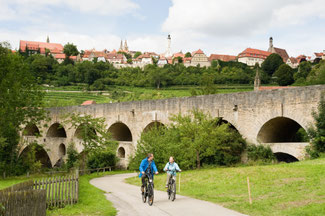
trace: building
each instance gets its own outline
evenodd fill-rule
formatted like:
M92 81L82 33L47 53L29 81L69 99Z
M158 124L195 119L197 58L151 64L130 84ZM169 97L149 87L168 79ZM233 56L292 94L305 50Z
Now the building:
M119 51L119 52L123 52L128 53L129 51L128 45L127 44L127 40L124 41L124 45L122 39L121 41Z
M54 56L57 54L62 54L63 52L63 45L58 43L51 43L50 44L49 39L48 37L47 40L48 42L44 42L28 41L20 40L19 48L20 52L24 53L28 52L28 56L30 54L36 54L38 53L44 55L48 52Z
M111 52L113 53L109 53L105 55L106 61L114 65L117 64L123 64L127 63L127 59L126 58L123 54L114 52L116 53Z
M56 54L54 57L58 62L60 64L65 60L66 56L63 52L62 54ZM80 61L80 55L76 56L70 56L69 58L75 62L78 61Z
M179 63L183 62L183 61L185 57L185 53L184 55L182 51L179 51L181 52L175 53L173 54L172 58L174 63ZM180 58L182 59L181 62L178 62L179 57Z
M82 58L83 61L95 61L93 60L97 58L97 60L98 62L103 61L101 62L106 62L106 58L105 58L107 51L108 50L101 51L97 51L94 49L90 50L85 50L84 54Z
M198 50L193 52L192 55L191 62L191 66L195 66L200 65L200 67L204 67L204 66L208 67L211 66L211 63L210 63L208 58L201 49Z
M214 60L216 61L218 60L226 62L235 61L237 60L237 56L229 55L212 54L211 54L209 58L210 63L211 62Z
M299 66L299 62L298 62L297 58L291 57L287 60L286 64L290 66L292 68L297 68Z
M271 54L273 54L270 52L257 49L248 48L238 55L238 62L244 63L248 65L249 66L255 66L255 64L257 64L261 65L267 57Z
M284 62L286 63L289 58L289 56L286 50L285 49L277 48L273 46L273 39L271 36L269 40L269 45L268 52L275 53L281 56Z
M165 56L160 56L159 61L158 59L157 65L160 67L164 67L164 65L168 64L168 61Z

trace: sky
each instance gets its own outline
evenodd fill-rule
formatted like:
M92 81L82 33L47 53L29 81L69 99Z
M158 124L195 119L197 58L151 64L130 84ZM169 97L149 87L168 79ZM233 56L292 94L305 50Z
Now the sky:
M191 52L200 48L208 55L212 53L237 55L248 47L257 49L268 50L270 35L274 40L274 46L286 49L289 55L295 57L301 54L311 55L315 52L322 52L325 48L325 0L200 0L0 0L0 41L8 41L14 50L19 48L19 40L45 41L48 35L51 42L65 44L69 42L77 45L79 50L93 49L100 50L105 49L109 50L118 49L121 40L127 40L130 51L153 51L159 53L165 52L167 47L167 35L170 34L172 39L171 47L173 52Z

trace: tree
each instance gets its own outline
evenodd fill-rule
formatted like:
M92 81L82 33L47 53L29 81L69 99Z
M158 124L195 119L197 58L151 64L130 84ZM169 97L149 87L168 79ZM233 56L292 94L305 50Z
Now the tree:
M294 82L293 75L293 69L289 66L285 64L282 64L278 69L273 75L276 79L277 83L281 86L285 86L290 85Z
M167 85L167 81L168 82L170 78L169 79L168 71L166 69L157 67L158 66L149 66L147 70L149 70L149 77L150 83L158 89L163 85L163 86Z
M0 173L4 172L11 174L15 174L16 170L18 154L19 133L22 129L21 127L30 123L37 123L45 119L45 111L43 107L43 100L44 94L39 88L35 79L26 64L24 64L23 59L20 55L12 53L5 44L0 43L0 143L1 141L0 150Z
M135 59L139 56L143 54L139 51L138 51L134 54L133 58Z
M65 55L65 58L64 63L66 64L73 63L73 62L70 58L70 56L75 56L79 54L79 52L77 48L77 46L72 43L67 43L64 47L63 51Z
M188 51L185 55L185 58L192 57L191 53L189 52Z
M263 71L270 76L272 76L275 71L280 67L280 65L284 64L283 60L281 56L275 53L269 55L264 61L261 66Z
M237 131L231 128L219 118L212 118L209 114L205 114L201 111L197 110L193 110L190 114L183 116L181 114L171 117L172 124L168 126L155 127L143 133L138 144L136 152L130 163L130 169L136 169L140 165L138 165L148 152L153 152L155 155L155 160L158 165L158 169L162 170L166 160L172 155L175 157L182 169L200 168L202 164L229 165L240 162L242 152L245 148L246 144L244 140Z
M306 81L307 76L308 76L312 69L311 63L306 61L302 62L299 65L297 73L294 74L294 80L297 81L297 80Z
M320 154L325 153L325 103L324 94L321 94L321 99L319 103L317 109L317 113L315 110L312 114L315 122L315 126L312 126L307 129L307 132L311 140L311 146L306 149L311 158L316 158L320 156Z
M81 160L81 166L85 166L87 159L88 155L92 153L96 153L99 151L104 151L115 152L117 147L117 142L112 140L111 134L106 130L107 126L105 123L105 118L95 118L90 115L85 115L83 116L74 112L73 114L67 115L65 122L72 125L71 127L79 131L78 137L82 140L81 142L84 148Z

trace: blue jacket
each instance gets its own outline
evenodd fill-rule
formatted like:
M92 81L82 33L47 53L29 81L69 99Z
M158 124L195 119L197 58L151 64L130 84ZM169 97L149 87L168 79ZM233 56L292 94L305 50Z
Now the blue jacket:
M165 171L167 171L167 173L172 175L175 176L176 176L176 171L180 171L180 169L177 163L175 162L171 163L169 162L165 165L164 170Z
M148 158L144 158L146 159L143 159L141 163L139 168L140 172L139 178L140 177L142 176L142 172L145 172L147 169L149 165L149 163ZM151 174L153 175L155 175L153 174L157 172L157 168L154 161L152 161L151 164L150 171L151 169Z

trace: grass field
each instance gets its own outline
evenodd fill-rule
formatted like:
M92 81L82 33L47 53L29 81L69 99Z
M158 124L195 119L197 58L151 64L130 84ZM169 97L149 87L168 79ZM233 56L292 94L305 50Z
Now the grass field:
M94 100L98 103L106 103L115 102L144 100L159 99L171 98L176 97L180 97L191 96L191 89L195 89L198 87L192 86L176 86L160 89L135 87L117 86L109 86L107 90L100 92L91 92L83 91L82 86L68 86L64 87L42 88L45 90L51 90L46 92L45 99L46 106L49 107L67 106L78 105L87 100ZM217 93L230 93L246 91L252 91L254 86L246 85L216 85ZM80 91L78 92L70 92L72 91Z
M282 164L262 166L237 167L231 168L217 168L188 171L181 173L181 194L195 198L217 203L225 207L253 216L317 216L325 215L325 159L320 159L287 164ZM165 174L155 176L155 185L157 190L164 190ZM248 201L247 182L247 176L249 176L250 180L253 203L251 206ZM126 182L140 186L138 179L130 178Z
M64 208L56 209L47 211L47 215L55 216L78 215L93 215L108 216L112 216L116 215L116 210L113 206L112 203L107 200L105 196L103 191L91 185L89 182L91 179L107 175L112 175L118 173L124 173L124 171L112 171L114 172L97 173L81 176L79 182L79 202L74 205L69 205ZM39 176L37 175L30 178L24 177L16 177L0 180L0 189L3 189L12 185L25 181L29 179L37 179L45 176Z

